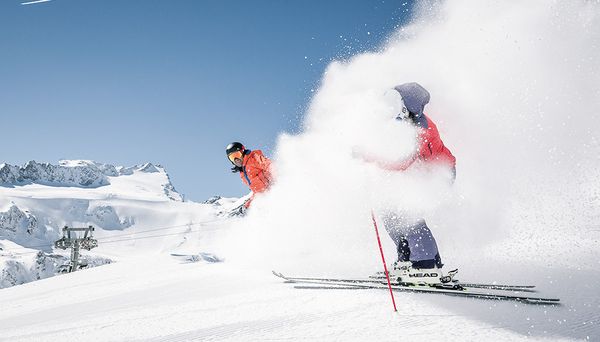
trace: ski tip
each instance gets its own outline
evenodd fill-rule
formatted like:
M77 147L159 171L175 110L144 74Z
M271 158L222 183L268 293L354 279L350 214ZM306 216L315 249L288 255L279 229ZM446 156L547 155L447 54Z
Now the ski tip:
M280 278L287 279L282 273L274 271L273 269L272 272L275 276L276 276Z
M297 282L293 279L285 276L281 273L280 272L272 271L273 274L277 277L282 279L287 283L294 283Z

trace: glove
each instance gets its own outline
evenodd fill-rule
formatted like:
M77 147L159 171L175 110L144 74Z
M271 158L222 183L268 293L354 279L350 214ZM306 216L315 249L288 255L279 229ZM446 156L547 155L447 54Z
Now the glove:
M231 172L234 173L243 172L243 168L241 167L235 166L231 168Z

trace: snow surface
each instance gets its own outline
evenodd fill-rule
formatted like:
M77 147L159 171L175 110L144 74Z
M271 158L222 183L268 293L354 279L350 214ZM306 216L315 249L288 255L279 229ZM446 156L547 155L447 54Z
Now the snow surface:
M85 201L85 208L112 207L118 217L131 217L134 224L117 231L98 227L99 248L81 254L108 258L114 262L102 266L40 280L0 290L0 341L60 341L84 339L90 341L291 340L370 340L389 341L399 339L440 341L449 339L511 341L527 338L533 340L554 340L595 339L599 338L600 302L595 294L600 277L597 272L558 268L548 269L490 258L485 262L494 267L484 267L478 259L461 265L461 278L467 280L538 284L543 295L562 297L563 306L547 306L409 293L396 293L399 313L393 313L387 291L351 290L298 290L272 276L271 267L292 275L324 275L365 276L364 266L356 265L354 272L326 260L319 265L306 264L310 258L294 260L276 260L263 264L254 263L255 258L236 243L244 230L253 229L253 221L260 221L266 198L258 197L255 210L247 219L225 219L223 212L239 204L240 200L215 197L203 203L172 201L164 194L162 185L168 176L164 173L135 172L131 175L111 178L111 185L92 189L31 185L0 189L4 204L36 209L34 213L57 220L66 208L80 214L85 212L75 204ZM373 232L368 222L363 226L369 237L358 252L369 257L363 263L377 265L379 261ZM3 241L0 257L21 258L32 250L18 248L14 243ZM68 223L86 224L94 217L73 215L80 221ZM335 254L345 252L330 244L329 251ZM270 249L268 240L253 249ZM388 239L384 238L387 252L393 250ZM327 203L329 210L335 207L334 203ZM297 246L287 246L294 252Z
M69 274L2 290L0 296L3 308L0 313L1 341L58 341L84 339L88 341L102 341L279 340L316 340L389 341L401 339L438 341L453 340L478 340L511 341L527 338L534 340L549 340L598 339L598 301L592 301L590 285L582 292L562 287L553 290L567 300L561 308L429 295L396 293L399 312L393 314L387 291L339 290L297 290L275 278L266 270L241 268L227 263L188 263L163 255L147 255L84 271Z
M521 4L487 1L422 2L411 25L399 29L381 50L330 65L308 109L301 134L280 136L274 160L277 183L266 195L257 197L247 218L227 218L226 212L244 200L212 198L204 204L174 200L176 192L163 187L170 182L164 168L152 173L152 167L114 168L119 176L106 176L110 184L91 187L29 183L0 187L0 212L8 212L12 206L37 218L35 242L47 242L58 236L61 225L98 225L99 248L83 254L109 258L113 263L0 290L0 341L116 341L279 340L428 341L600 340L600 228L600 145L598 140L600 67L595 56L600 45L600 7L591 1L549 2L539 0ZM369 214L371 210L410 210L423 215L434 232L447 268L458 267L460 280L538 285L540 295L561 298L561 306L546 306L415 293L396 293L399 313L393 313L387 291L355 290L299 290L271 275L272 269L294 276L326 276L364 277L382 269ZM458 160L456 184L449 189L442 173L387 173L353 157L356 151L393 159L406 155L414 146L414 130L393 124L378 100L387 87L406 81L418 81L433 93L427 110ZM14 241L2 240L2 260L16 260ZM382 237L387 260L394 260L394 246L387 236ZM94 165L93 161L63 162L64 166ZM27 217L13 212L24 229ZM16 170L2 166L8 176Z

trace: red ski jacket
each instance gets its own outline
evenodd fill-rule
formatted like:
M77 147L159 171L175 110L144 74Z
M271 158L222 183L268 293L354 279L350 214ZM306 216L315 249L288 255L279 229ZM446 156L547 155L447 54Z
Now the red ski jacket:
M270 187L273 178L271 172L271 163L269 159L263 155L262 151L258 150L254 150L244 156L242 171L240 171L240 177L245 184L250 188L253 193L251 198L245 204L246 208L248 208L256 193L261 193L265 191Z
M433 165L443 165L448 167L453 170L455 169L456 159L442 141L437 128L431 119L423 114L417 120L416 124L418 131L418 147L414 154L407 159L403 161L396 163L383 162L369 157L363 157L366 161L375 162L382 168L393 171L403 171L418 161Z
M456 159L442 141L437 127L430 118L423 114L425 125L418 127L418 150L411 158L400 166L400 170L404 170L418 160L432 164L434 163L447 166L454 169L456 165Z

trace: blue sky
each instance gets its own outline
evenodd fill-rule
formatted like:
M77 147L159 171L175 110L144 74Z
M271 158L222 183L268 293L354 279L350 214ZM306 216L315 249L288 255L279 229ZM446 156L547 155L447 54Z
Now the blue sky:
M276 138L282 132L298 132L305 109L326 65L332 60L346 58L362 51L377 49L394 28L407 21L413 4L405 1L319 1L115 0L58 0L32 5L19 5L23 1L3 0L0 4L0 110L3 147L0 163L22 164L29 160L55 163L60 159L89 159L117 165L132 165L148 161L163 164L167 169L176 188L189 199L200 201L213 195L240 196L248 192L236 175L230 173L224 149L229 142L239 140L251 148L260 148L269 154L274 150Z

